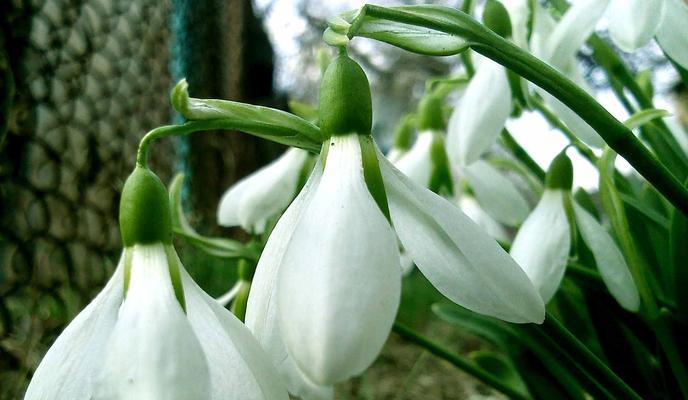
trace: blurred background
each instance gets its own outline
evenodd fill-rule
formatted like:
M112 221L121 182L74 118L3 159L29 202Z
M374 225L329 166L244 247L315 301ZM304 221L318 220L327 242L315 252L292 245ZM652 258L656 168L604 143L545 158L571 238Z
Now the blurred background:
M317 54L324 47L321 38L327 16L361 6L362 1L245 0L3 0L0 7L0 399L20 399L41 357L68 322L90 301L110 275L121 250L117 218L120 189L134 165L137 142L151 128L179 121L169 105L168 92L176 81L186 76L192 96L222 98L286 109L288 99L316 104L320 71ZM242 134L214 132L157 142L152 151L152 168L166 182L178 170L186 173L185 203L193 224L201 233L242 238L240 232L218 228L214 219L220 194L233 182L279 155L282 147ZM338 399L431 399L500 398L485 386L392 334L383 354L367 373L336 389ZM412 111L424 90L425 79L458 71L458 57L424 57L358 38L349 53L363 65L373 86L374 132L383 147L390 145L393 127L404 113ZM406 278L400 318L442 340L447 347L463 354L485 348L486 343L429 318L428 305L442 300L417 272ZM680 116L686 95L658 48L653 44L626 58L635 71L651 69L658 105ZM568 143L535 114L526 114L508 127L543 167ZM179 243L184 262L208 293L218 295L229 289L235 278L234 265L199 254ZM599 100L621 119L625 118L623 109L613 98L603 74L593 68L584 50L579 56ZM594 188L597 178L592 167L578 161L576 168L576 185ZM462 0L424 2L459 7ZM416 2L377 1L386 5ZM603 20L599 34L606 35Z

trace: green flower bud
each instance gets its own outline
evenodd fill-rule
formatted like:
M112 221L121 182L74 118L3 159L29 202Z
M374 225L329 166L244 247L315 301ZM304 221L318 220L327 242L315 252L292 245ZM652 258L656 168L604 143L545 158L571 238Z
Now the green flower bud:
M573 167L571 161L567 156L564 150L553 159L547 172L545 182L545 187L551 189L559 189L569 191L572 189L573 177Z
M418 107L418 130L422 131L427 130L440 130L444 129L444 119L442 109L443 105L442 100L439 96L428 95L421 100Z
M171 243L172 239L171 217L168 194L166 188L157 176L146 168L137 166L127 179L123 188L120 203L120 213L119 217L122 240L125 247L129 247L135 244L144 244L160 242L167 244Z
M502 37L507 38L511 36L512 32L512 26L508 12L502 3L497 0L488 0L485 6L483 14L483 24L490 29Z
M342 50L336 58L329 65L323 77L320 90L320 128L325 139L335 135L344 135L352 133L367 135L371 134L372 120L372 105L370 88L366 75L359 65Z

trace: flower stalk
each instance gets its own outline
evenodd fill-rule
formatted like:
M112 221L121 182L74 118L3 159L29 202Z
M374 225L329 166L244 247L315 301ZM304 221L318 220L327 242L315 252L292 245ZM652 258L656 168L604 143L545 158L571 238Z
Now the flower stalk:
M671 203L685 214L688 214L688 192L682 185L634 135L630 130L614 117L590 95L555 69L513 44L505 40L461 11L448 9L444 12L448 18L443 18L407 12L402 8L388 8L368 4L362 8L348 33L349 38L355 36L357 27L361 25L365 16L378 18L427 28L464 38L473 50L499 63L539 86L567 105L600 134L607 144L625 158L637 171L663 194Z

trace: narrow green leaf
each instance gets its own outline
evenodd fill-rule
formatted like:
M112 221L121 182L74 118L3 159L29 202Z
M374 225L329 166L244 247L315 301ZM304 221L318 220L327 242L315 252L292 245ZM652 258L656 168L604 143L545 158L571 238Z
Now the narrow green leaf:
M627 119L624 123L629 129L634 129L646 124L650 122L655 119L662 118L672 115L668 111L661 109L645 109L637 112Z

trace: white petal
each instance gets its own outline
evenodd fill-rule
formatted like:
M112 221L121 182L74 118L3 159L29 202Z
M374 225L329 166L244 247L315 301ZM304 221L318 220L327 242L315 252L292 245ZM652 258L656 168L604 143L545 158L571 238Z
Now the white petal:
M530 207L527 201L512 182L498 170L483 160L478 160L464 170L464 174L478 201L486 212L496 220L508 226L517 226L524 221L530 211Z
M572 5L559 22L553 26L554 22L543 7L536 5L536 16L533 36L531 40L531 48L534 55L552 66L568 77L585 90L589 91L582 77L575 54L593 32L596 24L604 12L609 0L585 0ZM593 147L602 147L605 143L595 130L574 112L549 93L539 88L537 90L543 98L547 106L584 142Z
M91 303L74 318L49 349L35 372L25 395L24 400L89 400L94 397L97 375L101 368L105 347L116 321L119 307L123 299L123 255L113 275L105 287Z
M380 156L380 162L393 224L406 250L411 255L419 269L440 292L454 302L471 310L511 322L543 322L545 306L527 276L499 245L456 207L441 197L413 183Z
M515 44L524 49L528 49L528 22L530 11L529 4L528 6L529 0L515 0L503 2L509 14L512 27L512 37Z
M685 154L688 156L688 132L682 126L677 116L671 116L673 117L666 118L665 121L668 126L670 131L674 137Z
M455 108L449 122L447 141L447 151L451 161L462 166L469 165L480 157L492 145L503 128L512 108L511 93L505 70L502 66L490 60L486 60L480 67L470 82L460 102Z
M602 148L605 144L604 140L599 135L591 126L567 106L553 96L543 90L539 90L540 93L543 97L547 106L558 116L575 135L587 145L597 148Z
M623 308L633 312L638 311L640 304L639 294L624 258L614 241L603 227L584 209L574 202L573 205L577 226L585 243L591 250L601 276L610 292Z
M431 149L435 134L431 131L424 131L419 133L417 138L410 150L403 155L397 162L392 161L396 167L419 185L426 187L430 184L433 170L433 164L431 154Z
M664 18L657 32L656 37L658 43L667 55L684 68L688 68L688 24L685 22L688 21L688 5L682 0L666 0L666 9Z
M567 11L557 24L553 32L549 32L549 37L547 41L546 53L539 56L545 61L549 63L556 68L561 69L568 64L588 38L593 32L598 21L602 16L610 0L582 0L573 4Z
M295 196L299 175L307 156L307 151L295 148L291 148L276 160L241 180L228 190L222 197L218 210L218 221L220 225L227 226L241 225L246 230L257 233L263 232L266 221L270 218L275 216L285 209Z
M230 312L205 293L182 267L181 272L186 300L188 318L193 330L201 344L210 369L211 399L216 400L232 399L239 400L259 400L288 399L287 391L270 359L248 329Z
M648 43L655 34L664 16L665 4L665 0L611 0L608 12L610 22L609 29L610 35L615 44L624 51L628 52L632 52Z
M148 245L134 245L132 252L131 270L129 287L107 346L107 350L98 385L98 399L138 399L145 400L168 399L173 400L210 399L210 378L205 356L187 318L174 293L165 249L162 244Z
M518 232L510 250L510 254L523 269L539 291L546 304L553 297L563 278L567 263L571 240L569 225L563 203L565 193L560 190L545 190L542 198L536 207L526 220Z
M403 249L400 249L400 263L402 274L402 276L406 276L411 273L415 264L414 263L412 258L410 254Z
M389 151L386 156L390 161L390 162L395 163L400 159L404 156L403 155L409 150L392 147Z
M509 242L509 236L505 228L484 211L473 197L463 195L459 200L459 206L464 213L474 222L493 238L505 242Z
M302 211L310 201L319 183L322 173L322 166L318 160L313 172L300 193L281 217L272 231L260 258L253 279L248 301L245 319L246 326L250 329L262 347L270 357L286 384L289 392L306 400L315 399L327 400L333 398L333 388L315 385L300 372L286 350L279 327L277 316L276 294L277 274L287 247Z
M391 329L399 303L401 274L397 244L393 231L370 194L364 181L359 140L355 135L332 137L322 178L313 198L298 222L279 271L277 289L279 324L287 349L301 370L316 383L329 384L342 381L365 370L378 355Z

